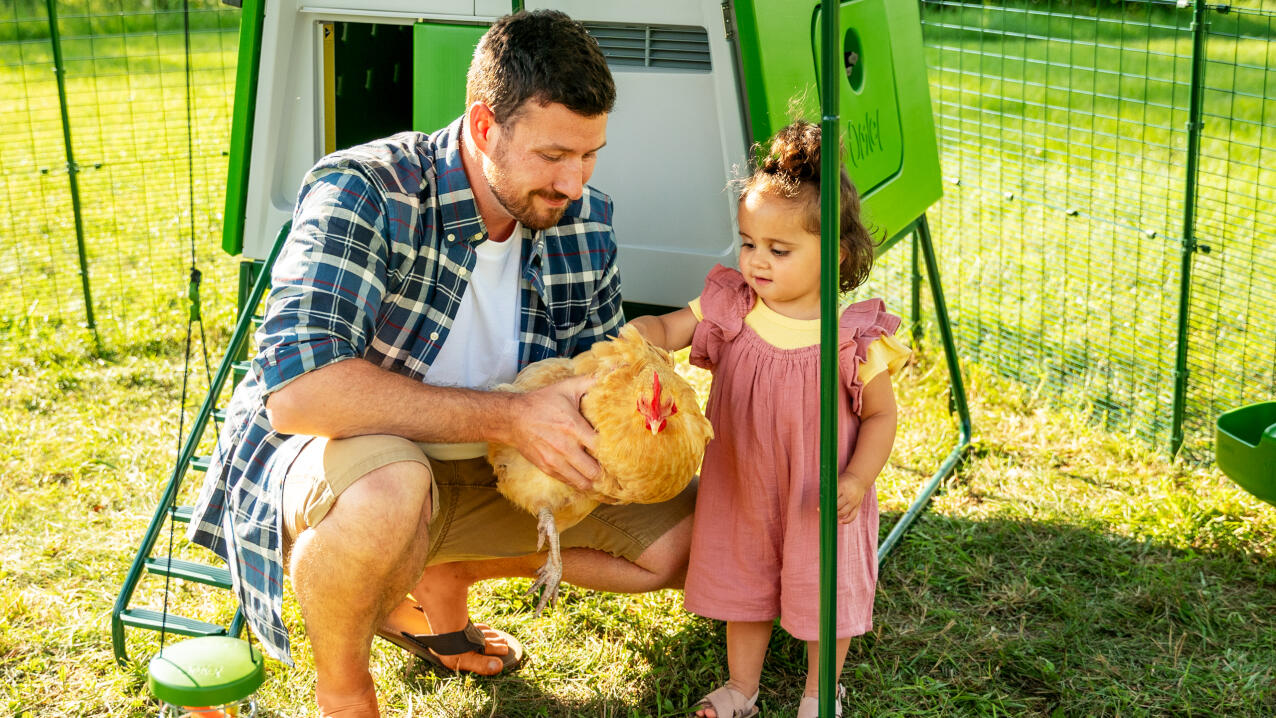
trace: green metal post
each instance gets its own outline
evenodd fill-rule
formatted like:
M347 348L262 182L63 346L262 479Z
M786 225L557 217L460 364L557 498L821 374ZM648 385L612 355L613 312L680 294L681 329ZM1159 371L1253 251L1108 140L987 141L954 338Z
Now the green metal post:
M820 461L820 556L821 578L818 714L823 718L835 716L836 684L836 571L838 435L839 380L838 369L838 277L840 233L840 94L841 73L840 3L822 0L823 73L820 79L822 108L821 131L821 350L820 373L821 406Z
M1178 314L1170 452L1173 456L1181 449L1184 439L1183 425L1185 412L1188 375L1187 363L1189 344L1188 333L1193 257L1198 247L1195 234L1195 219L1198 159L1202 126L1202 103L1204 72L1205 18L1207 6L1204 0L1194 0L1192 25L1193 41L1192 66L1187 135L1184 207L1180 251L1180 290Z
M911 250L911 274L910 281L911 307L911 339L914 347L920 347L923 336L921 321L921 309L920 294L921 276L919 268L919 232L915 231L912 234Z
M78 183L78 166L75 161L73 151L65 79L66 72L61 50L56 7L56 0L46 0L48 19L54 62L54 69L58 92L70 190L76 236L80 273L86 308L87 327L96 334L96 326L90 284Z
M903 516L898 520L878 549L878 560L879 566L920 514L944 479L956 469L970 443L972 435L972 424L953 334L940 279L939 267L926 218L924 214L914 225L915 239L922 255L931 287L936 319L950 377L952 401L959 418L959 436L957 445L929 481L925 484Z
M242 251L247 199L258 80L261 56L261 43L265 4L265 0L244 0L241 10L238 57L233 117L232 121L222 244L228 254L235 255Z

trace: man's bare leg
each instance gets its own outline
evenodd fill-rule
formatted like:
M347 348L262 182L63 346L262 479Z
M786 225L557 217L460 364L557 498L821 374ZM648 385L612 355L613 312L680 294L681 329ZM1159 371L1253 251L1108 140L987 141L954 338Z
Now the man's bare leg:
M430 514L430 471L424 464L407 461L384 466L365 475L342 493L322 521L298 535L291 551L290 571L314 655L316 674L316 700L322 716L374 717L379 715L369 664L371 640L377 627L420 577L428 547L428 518Z
M514 577L533 578L545 559L543 553L519 557L440 564L426 568L420 580L411 591L412 598L424 609L424 613L413 610L411 601L403 603L387 620L387 627L414 633L447 633L464 629L469 620L467 604L469 586L483 580ZM692 517L688 516L652 544L633 562L593 549L572 548L562 552L565 581L584 588L621 593L638 593L666 588L680 588L684 583L691 536ZM471 652L441 658L450 668L491 676L500 671L502 662L498 659ZM491 653L502 654L504 646L498 642L488 641Z

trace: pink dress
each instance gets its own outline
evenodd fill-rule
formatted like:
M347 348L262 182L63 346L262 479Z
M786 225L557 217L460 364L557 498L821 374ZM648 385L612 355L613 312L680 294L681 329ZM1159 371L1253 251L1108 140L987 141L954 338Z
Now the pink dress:
M703 315L692 340L691 362L714 373L707 409L716 433L704 456L697 497L689 569L685 587L685 608L693 613L724 621L767 621L779 616L783 628L801 641L819 639L819 345L787 350L772 346L743 322L756 298L738 271L718 266L709 275L699 303ZM874 486L865 495L856 521L838 528L836 637L845 638L871 631L877 568L878 507ZM901 320L885 312L881 299L870 299L847 307L840 320L840 376L845 390L839 416L839 473L845 468L858 435L861 384L856 373L872 341L881 336L894 334Z

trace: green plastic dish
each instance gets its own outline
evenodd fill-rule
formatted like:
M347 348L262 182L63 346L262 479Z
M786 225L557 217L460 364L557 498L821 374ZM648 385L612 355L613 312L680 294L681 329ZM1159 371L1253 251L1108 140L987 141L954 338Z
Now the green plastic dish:
M1276 401L1253 404L1227 412L1218 417L1216 432L1216 463L1226 475L1247 491L1265 502L1276 505Z
M265 679L264 661L262 655L245 640L223 636L208 636L189 639L166 647L149 662L148 683L153 694L162 701L177 706L215 706L238 702L250 697Z

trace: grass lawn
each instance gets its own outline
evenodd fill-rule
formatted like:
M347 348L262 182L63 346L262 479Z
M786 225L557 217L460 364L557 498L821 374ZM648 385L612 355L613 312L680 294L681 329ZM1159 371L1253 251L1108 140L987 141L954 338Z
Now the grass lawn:
M1084 415L1050 411L1018 386L978 372L970 377L977 436L970 458L882 568L874 632L854 641L844 676L852 715L1207 715L1258 716L1276 714L1276 509L1254 500L1212 470L1171 463L1129 439L1096 431ZM31 343L5 342L0 354L5 390L0 408L0 711L19 716L137 716L153 714L140 664L122 670L112 660L108 623L110 607L175 454L182 353L170 345L103 360L81 345L29 336ZM533 619L521 580L483 584L473 595L474 614L519 634L534 658L521 672L494 680L438 675L397 648L377 641L373 665L388 716L670 716L726 677L722 626L683 613L677 591L623 597L569 588L557 609ZM879 484L884 532L950 444L954 431L946 413L946 376L925 356L898 381L905 420L893 462ZM761 696L766 715L793 715L806 665L797 642L776 631ZM314 676L307 643L299 639L294 670L270 661L268 682L259 694L268 717L306 715ZM170 601L179 614L229 617L228 593L176 585ZM153 652L157 634L131 631L130 650L137 657ZM142 604L160 605L162 582L145 580ZM296 637L302 626L291 594L284 613Z

